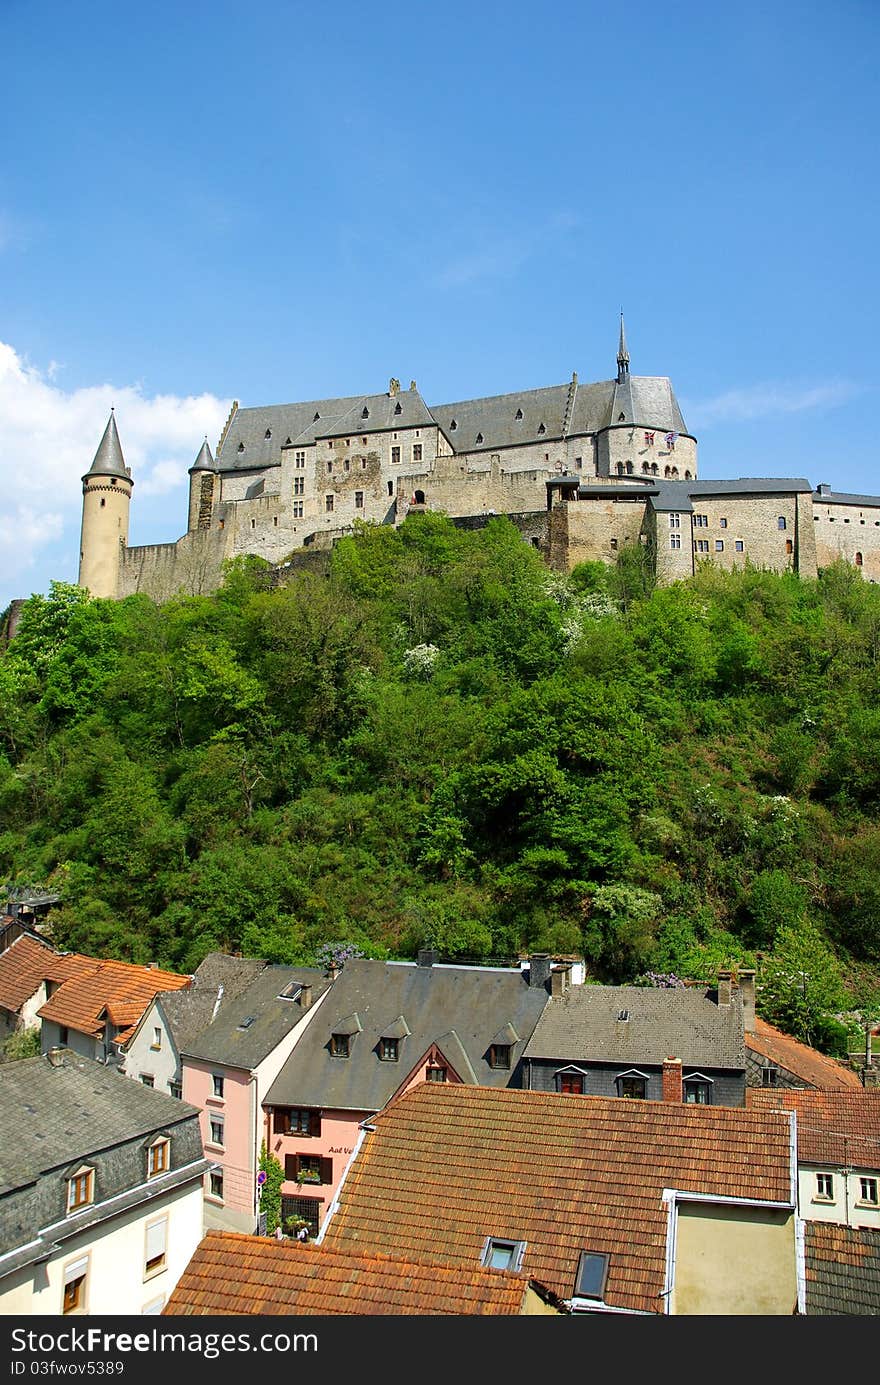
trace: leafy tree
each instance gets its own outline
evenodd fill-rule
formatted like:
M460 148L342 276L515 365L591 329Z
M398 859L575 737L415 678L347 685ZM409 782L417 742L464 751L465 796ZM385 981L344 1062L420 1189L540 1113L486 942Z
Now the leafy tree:
M281 1223L282 1205L281 1187L284 1181L284 1168L275 1155L270 1153L264 1140L261 1145L258 1168L267 1175L261 1187L259 1202L260 1213L266 1215L266 1230L268 1235L273 1235Z
M849 999L839 963L816 925L804 918L782 928L777 935L773 952L765 958L758 977L758 1008L764 1017L811 1045L820 1042L836 1012L845 1007Z

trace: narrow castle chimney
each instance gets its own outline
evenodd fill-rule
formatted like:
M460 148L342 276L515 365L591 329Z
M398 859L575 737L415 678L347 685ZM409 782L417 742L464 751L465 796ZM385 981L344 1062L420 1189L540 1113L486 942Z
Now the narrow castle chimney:
M717 1003L720 1006L729 1006L731 1001L732 972L729 970L721 970L718 974Z
M551 969L550 977L551 985L551 997L558 998L564 994L568 987L571 972L571 968L569 964L562 964Z
M746 1034L754 1033L756 1022L756 1003L755 984L756 974L753 969L740 969L738 976L742 1001L744 1028Z
M683 1087L682 1064L681 1060L675 1057L670 1057L664 1060L662 1072L662 1101L681 1104L683 1100Z
M529 960L529 987L545 987L551 973L551 963L549 954L542 953L532 955Z

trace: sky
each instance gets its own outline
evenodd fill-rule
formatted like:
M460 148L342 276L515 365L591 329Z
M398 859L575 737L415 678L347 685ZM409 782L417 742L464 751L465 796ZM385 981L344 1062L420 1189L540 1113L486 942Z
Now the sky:
M843 491L878 494L878 262L880 5L874 0L741 0L735 7L693 2L458 0L393 7L352 0L321 6L296 0L152 0L149 6L90 0L0 0L0 461L0 613L11 599L77 579L82 475L89 469L112 407L134 483L129 542L172 542L186 530L187 473L206 435L215 448L233 399L247 406L374 392L415 379L428 405L615 374L619 312L624 310L632 374L669 375L698 448L701 477L796 476Z

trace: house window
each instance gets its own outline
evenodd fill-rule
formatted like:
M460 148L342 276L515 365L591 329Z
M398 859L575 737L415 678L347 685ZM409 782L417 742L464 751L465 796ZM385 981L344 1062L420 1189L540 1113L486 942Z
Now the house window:
M576 1073L561 1073L558 1078L558 1089L562 1094L577 1095L584 1095L584 1079L582 1074Z
M391 451L391 463L396 464L400 462L400 455L401 451L400 446L392 446Z
M223 1181L223 1174L222 1170L213 1170L209 1176L209 1193L212 1198L222 1201L224 1196Z
M210 1118L210 1144L222 1147L224 1143L224 1118L220 1115L212 1114Z
M293 495L300 495L304 494L304 477L295 477L293 485Z
M769 1065L762 1068L762 1086L767 1087L775 1087L777 1084L778 1074L778 1070L775 1066Z
M489 1067L495 1069L509 1069L511 1065L511 1045L507 1044L491 1044L489 1050Z
M677 534L672 534L670 537L670 549L680 550L681 546L681 537Z
M355 492L355 509L363 509L364 505L364 492L359 490Z
M162 1032L160 1027L153 1027L153 1040L151 1046L151 1050L161 1050L161 1044Z
M816 1183L815 1200L829 1201L833 1199L833 1175L826 1173L818 1173L816 1176Z
M215 1098L223 1098L224 1094L224 1074L213 1073L212 1076L212 1093Z
M708 553L709 549L709 544L708 540L701 539L697 540L694 540L694 550L700 553Z
M330 513L334 511L334 498L333 494L327 494L325 497L325 512Z
M305 451L296 451L295 456L295 467L298 469L304 469L305 465Z
M418 444L414 444L412 449L413 461L422 461L422 444Z
M671 513L669 517L670 528L680 528L680 513Z
M69 1031L67 1026L59 1026L59 1046L66 1046L69 1041Z
M331 1056L341 1058L348 1058L350 1054L351 1036L347 1034L332 1034L330 1042L330 1052Z
M168 1217L164 1216L146 1224L145 1235L145 1246L144 1279L149 1278L163 1271L166 1267Z
M878 1180L874 1177L860 1177L860 1202L874 1206L878 1205Z
M638 1073L626 1073L619 1076L616 1080L619 1096L640 1099L645 1099L647 1094L647 1083L645 1075Z
M94 1199L94 1171L90 1169L82 1169L68 1180L68 1189L67 1210L69 1214L81 1207L92 1203Z
M683 1086L684 1103L695 1104L712 1104L712 1082L708 1079L698 1076L685 1078Z
M85 1256L67 1265L64 1271L62 1309L62 1314L77 1314L84 1313L86 1308L86 1295L88 1271L88 1257Z
M304 503L302 500L293 502L293 518L302 518L304 511Z
M447 1082L447 1067L436 1065L427 1066L425 1077L426 1081L433 1082Z
M182 1099L182 1083L179 1081L170 1080L169 1083L169 1091L172 1096L178 1099Z
M518 1271L521 1267L526 1244L521 1241L516 1241L487 1238L480 1261L486 1268Z
M744 551L744 542L740 540L735 540L735 551L740 553Z
M583 1298L602 1299L606 1282L610 1255L583 1251L580 1255L575 1283L574 1296Z
M395 1038L383 1038L380 1039L379 1052L379 1056L382 1061L389 1061L394 1062L398 1061L399 1053L399 1041Z
M148 1179L169 1171L170 1140L165 1138L157 1141L149 1147L148 1153L147 1172Z
M314 1137L321 1134L321 1119L320 1112L304 1108L275 1108L273 1122L275 1134L295 1134Z
M147 1087L154 1088L154 1076L151 1074L144 1073L140 1074L140 1082Z
M784 516L779 516L777 520L777 526L779 530L786 530L786 520Z

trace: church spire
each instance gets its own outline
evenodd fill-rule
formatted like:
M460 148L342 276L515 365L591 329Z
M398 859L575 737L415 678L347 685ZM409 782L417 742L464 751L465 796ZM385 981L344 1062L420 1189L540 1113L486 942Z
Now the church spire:
M620 320L620 331L618 352L617 357L618 373L617 375L618 383L622 383L629 373L630 359L626 342L623 312L621 309Z

